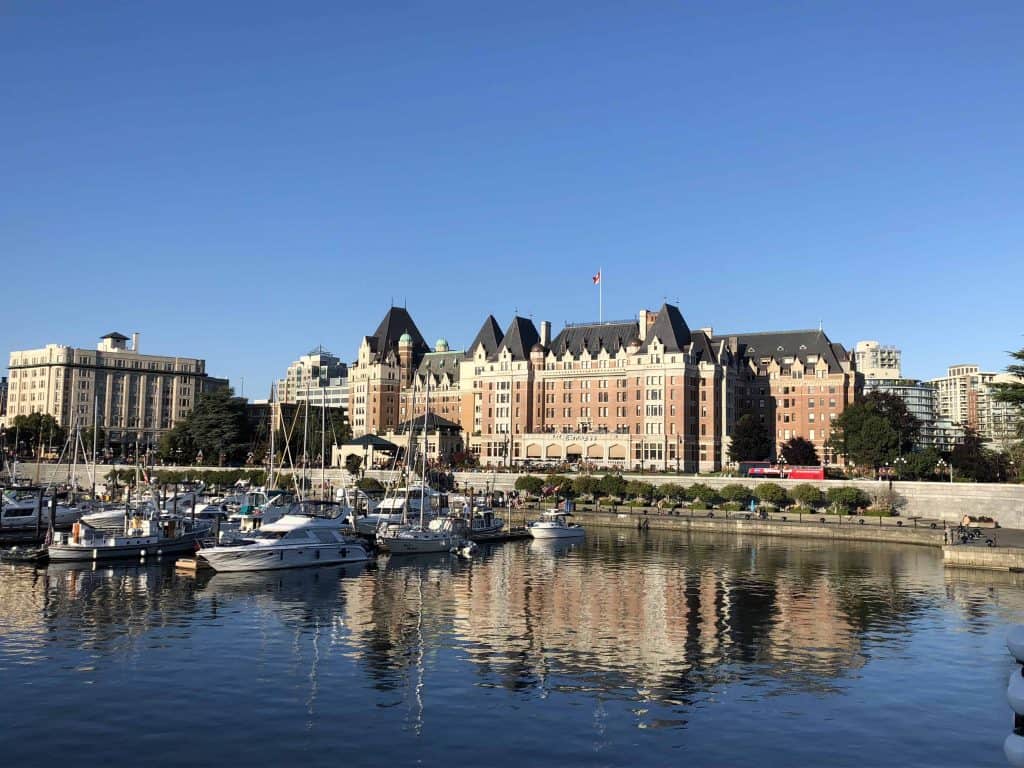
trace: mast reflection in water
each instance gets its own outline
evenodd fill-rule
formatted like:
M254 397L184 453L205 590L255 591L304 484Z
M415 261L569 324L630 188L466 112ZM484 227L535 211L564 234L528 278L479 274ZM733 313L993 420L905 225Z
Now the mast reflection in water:
M487 549L471 564L444 555L385 560L369 565L189 578L164 565L102 567L63 565L40 571L9 567L0 573L0 711L7 765L47 764L73 755L76 765L177 764L315 765L409 763L632 765L636 764L765 765L1001 765L1007 717L1003 694L1011 663L1002 646L1003 627L1024 617L1020 576L944 571L937 551L919 548L590 529L586 541L512 544Z

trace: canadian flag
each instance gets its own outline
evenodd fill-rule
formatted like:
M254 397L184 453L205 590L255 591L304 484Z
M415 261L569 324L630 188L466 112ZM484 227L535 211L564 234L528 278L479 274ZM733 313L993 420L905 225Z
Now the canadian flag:
M600 284L601 280L601 271L599 270L592 278L593 284L597 285Z

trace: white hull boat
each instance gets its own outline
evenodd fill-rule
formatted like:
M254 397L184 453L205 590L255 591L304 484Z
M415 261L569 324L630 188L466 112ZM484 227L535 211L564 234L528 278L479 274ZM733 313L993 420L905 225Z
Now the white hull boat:
M12 493L4 493L0 515L0 530L12 531L33 529L38 525L45 528L50 522L50 499L44 497L42 513L40 517L38 497L34 496L18 498ZM80 519L85 509L57 504L55 526L69 526Z
M261 571L360 562L370 559L364 543L343 535L340 516L316 516L301 514L287 514L275 522L264 524L250 536L246 536L229 545L201 548L196 555L218 572Z
M569 522L570 513L559 510L552 510L543 512L540 519L528 525L529 535L535 539L564 539L581 538L585 536L585 529L578 524Z

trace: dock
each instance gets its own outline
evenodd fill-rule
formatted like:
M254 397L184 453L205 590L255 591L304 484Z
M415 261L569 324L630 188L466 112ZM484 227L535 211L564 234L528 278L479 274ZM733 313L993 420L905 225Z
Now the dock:
M530 534L526 528L514 528L510 529L504 529L498 532L489 534L471 534L470 539L478 543L499 543L526 539L530 538Z
M195 575L201 572L212 571L211 567L204 561L196 557L183 557L177 559L175 563L175 571L181 573Z

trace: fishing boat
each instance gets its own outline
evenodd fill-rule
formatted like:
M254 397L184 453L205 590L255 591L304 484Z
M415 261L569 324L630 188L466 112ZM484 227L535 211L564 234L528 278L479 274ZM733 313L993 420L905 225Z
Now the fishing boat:
M585 536L585 531L582 526L569 520L573 513L557 509L543 511L538 520L529 524L528 529L530 536L536 539L555 539L578 538Z
M218 572L259 571L366 561L370 555L361 540L346 536L342 528L343 508L333 502L306 502L297 503L296 508L275 522L264 524L249 535L225 545L198 549L197 556Z
M47 554L51 561L93 561L106 559L155 557L193 551L201 539L210 533L209 521L194 521L182 516L161 516L152 512L147 515L135 515L125 518L123 532L115 533L95 528L81 521L74 523L70 532L55 533Z

